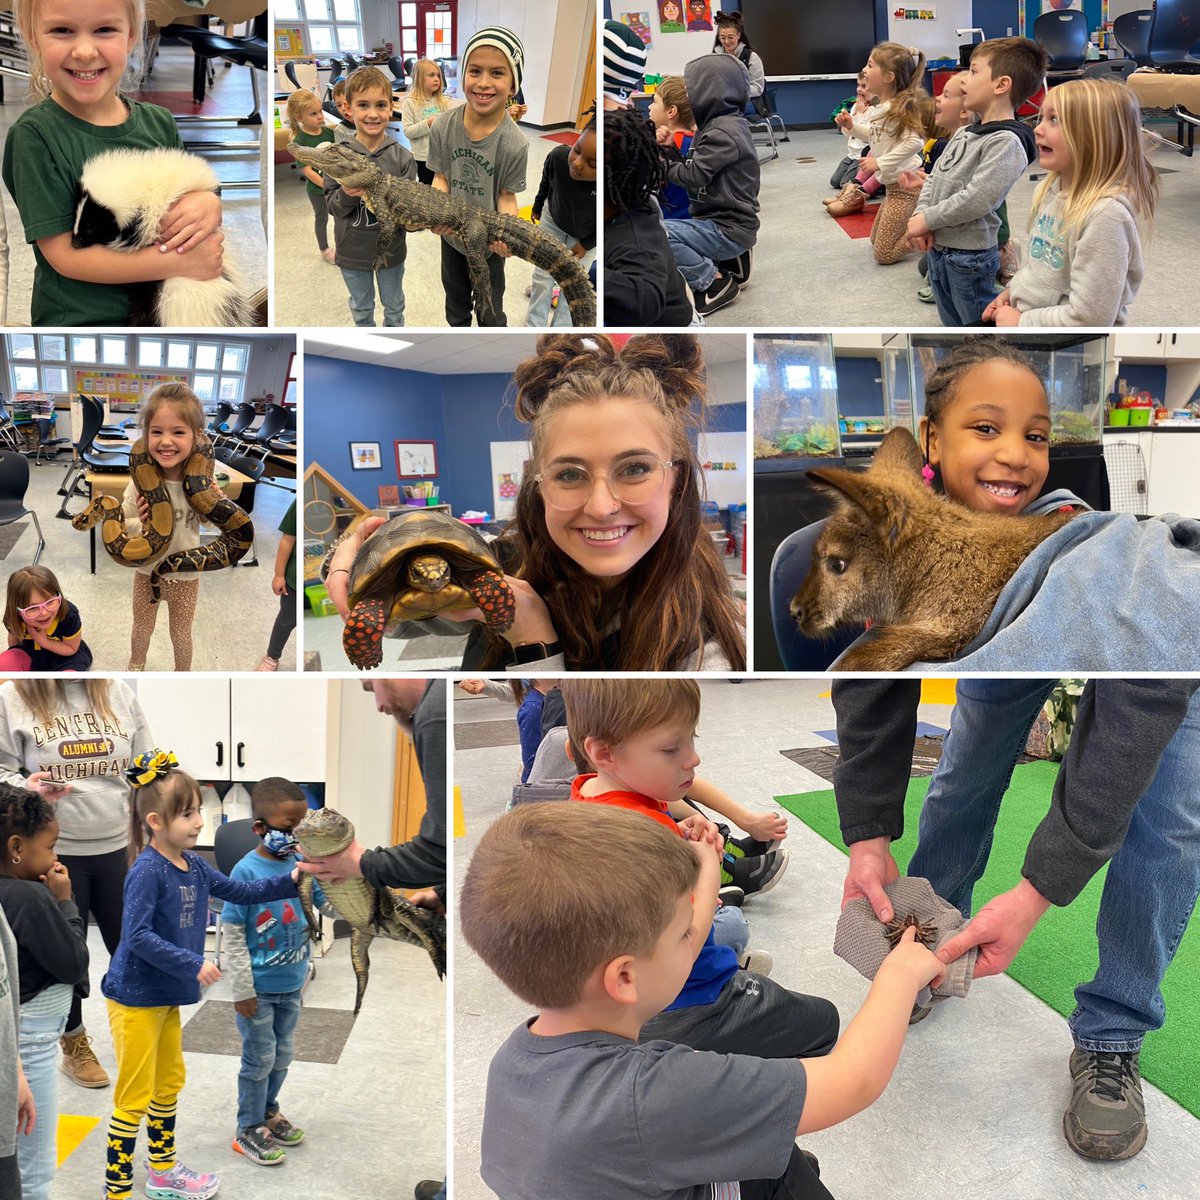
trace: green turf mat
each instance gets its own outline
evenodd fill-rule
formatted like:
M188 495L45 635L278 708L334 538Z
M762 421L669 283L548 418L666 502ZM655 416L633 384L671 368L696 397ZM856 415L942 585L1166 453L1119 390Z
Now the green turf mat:
M1070 907L1049 909L1007 972L1040 999L1067 1017L1074 1010L1074 986L1091 979L1099 962L1094 928L1105 874L1098 874ZM1141 1057L1142 1075L1200 1118L1200 918L1194 915L1162 986L1168 1021L1162 1030L1147 1035ZM1052 763L1039 762L1016 767L996 828L994 845L987 870L974 890L974 910L1017 883L1029 840L1047 810L1058 766ZM844 852L833 791L818 791L774 798L831 844ZM905 805L905 834L892 848L902 872L916 845L919 814L930 780L922 778L910 780Z

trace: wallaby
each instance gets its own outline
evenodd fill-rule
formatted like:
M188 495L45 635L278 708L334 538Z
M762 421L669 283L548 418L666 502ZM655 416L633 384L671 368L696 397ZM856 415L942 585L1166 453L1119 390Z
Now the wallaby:
M837 663L837 670L896 671L918 661L950 660L980 632L1002 589L1031 550L1075 515L1074 511L1019 518L967 509L924 487L920 474L923 460L915 439L906 428L888 432L867 472L815 467L806 474L838 494L839 503L816 543L809 572L789 609L804 635L818 638L853 622L871 622L871 637L848 650Z

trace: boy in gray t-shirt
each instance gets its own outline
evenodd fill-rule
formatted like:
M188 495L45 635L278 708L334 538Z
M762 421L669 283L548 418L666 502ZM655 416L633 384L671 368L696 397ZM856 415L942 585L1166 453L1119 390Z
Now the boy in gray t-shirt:
M812 1157L796 1148L795 1137L844 1121L879 1098L896 1065L916 994L943 973L943 964L907 934L879 971L860 1012L827 1058L769 1060L708 1052L660 1041L638 1042L639 1031L680 991L712 921L719 879L719 847L710 840L689 841L634 812L603 806L556 802L519 807L499 818L483 835L468 868L460 899L462 930L468 943L509 988L540 1011L513 1033L493 1058L489 1071L481 1147L482 1179L503 1200L546 1200L568 1192L595 1200L707 1200L740 1196L742 1200L830 1200ZM714 1107L714 1097L735 1095L738 1104Z
M507 114L506 103L520 89L524 52L520 40L510 31L499 26L481 29L467 41L463 57L462 85L467 105L450 109L437 118L431 127L427 165L435 174L432 186L486 210L518 215L517 195L524 187L529 144ZM506 325L503 309L505 259L511 254L503 242L493 242L488 260L494 315L485 316L472 301L472 291L462 244L439 226L433 231L442 234L441 277L446 296L446 319L450 326L470 326L473 307L480 325Z

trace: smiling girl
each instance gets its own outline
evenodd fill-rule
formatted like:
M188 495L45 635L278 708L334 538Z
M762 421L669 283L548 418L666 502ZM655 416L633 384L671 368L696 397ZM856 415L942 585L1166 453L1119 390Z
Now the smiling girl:
M0 656L0 671L87 671L92 662L92 653L82 638L82 624L78 608L65 598L56 576L45 567L34 566L14 571L8 582L4 621L8 634L9 650Z
M474 625L462 664L464 669L502 667L536 675L562 670L717 671L745 669L744 615L702 521L703 477L688 428L701 422L706 388L704 363L698 340L690 335L637 335L619 349L612 338L550 334L538 338L536 356L519 365L514 376L517 416L531 425L531 453L517 498L514 520L494 546L518 599L514 624L502 637ZM384 522L370 518L340 545L330 561L328 584L331 598L346 617L347 573L363 540ZM480 620L477 610L454 614L458 620Z
M185 194L173 205L157 232L158 245L135 251L116 251L101 245L77 248L72 245L79 182L85 162L96 154L116 149L182 148L174 117L166 109L126 98L120 91L134 46L140 43L143 25L143 0L99 0L82 6L74 0L21 0L15 5L17 23L28 53L31 93L39 102L22 114L9 131L4 150L3 179L21 214L27 242L33 243L36 262L31 308L31 325L127 325L131 285L177 277L204 280L219 278L223 269L220 198L208 191Z
M412 74L412 85L401 107L402 127L412 153L416 161L419 181L424 184L433 184L434 174L428 165L430 129L439 115L450 107L450 102L445 94L441 69L431 59L423 58L414 63Z

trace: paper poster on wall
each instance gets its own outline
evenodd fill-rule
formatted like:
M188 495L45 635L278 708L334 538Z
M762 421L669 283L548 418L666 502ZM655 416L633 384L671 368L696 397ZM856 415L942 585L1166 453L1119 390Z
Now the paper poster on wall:
M711 0L687 0L687 32L713 31L711 9Z
M899 6L892 11L893 20L914 22L921 21L937 21L936 6L907 7Z
M1082 11L1083 7L1082 0L1042 0L1041 7L1042 14L1058 11L1075 10Z
M652 33L650 25L648 12L625 12L620 14L620 20L635 32L648 50L652 48Z
M686 29L683 18L683 0L658 0L659 29L661 33L684 33Z
M514 514L516 497L530 454L530 443L526 441L494 442L490 443L493 515L498 520L510 520Z

